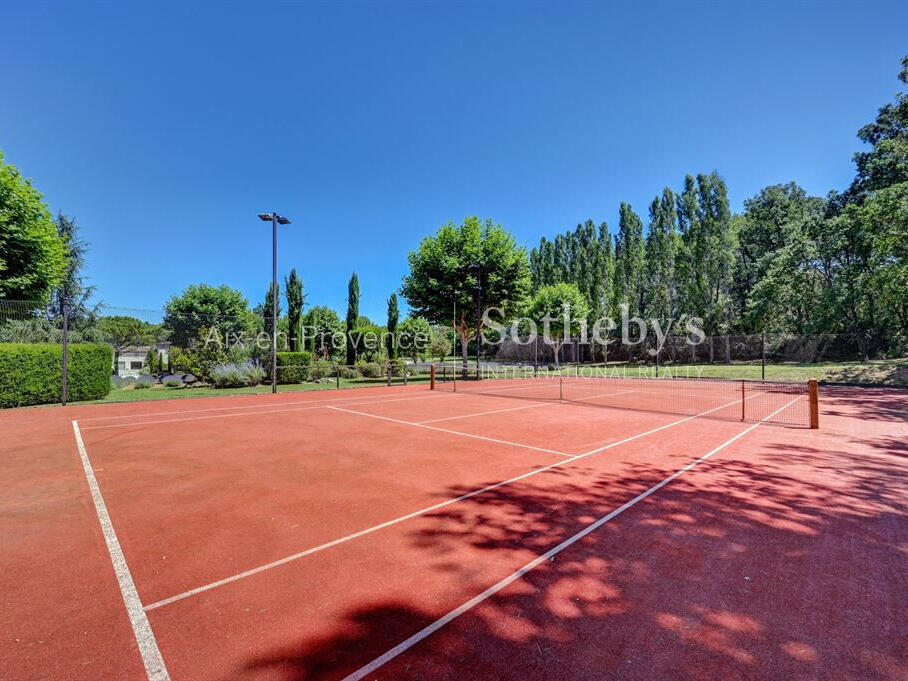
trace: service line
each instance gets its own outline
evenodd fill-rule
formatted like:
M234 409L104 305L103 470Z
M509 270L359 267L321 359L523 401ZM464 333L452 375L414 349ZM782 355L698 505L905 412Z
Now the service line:
M359 681L402 653L443 627L450 622L483 602L526 574L641 501L653 494L683 474L739 439L801 398L799 396L776 411L727 440L723 443L589 525L582 530L536 558L479 594L443 616L351 674L345 677L342 681Z
M157 601L145 606L145 610L149 611L292 562L313 554L395 525L498 488L509 485L584 458L687 422L740 402L736 400L726 404L671 422L545 466L537 468L506 480L476 489L464 494L414 511L353 533L215 581Z

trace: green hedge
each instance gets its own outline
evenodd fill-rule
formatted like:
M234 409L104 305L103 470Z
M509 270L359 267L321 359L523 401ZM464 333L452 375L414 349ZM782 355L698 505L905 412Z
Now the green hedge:
M299 352L277 352L277 367L278 383L283 384L296 384L306 382L309 373L308 368L312 361L312 353L307 351Z
M3 343L0 347L0 408L60 402L62 378L62 345L49 344ZM112 348L106 345L72 344L69 348L69 369L68 392L70 401L97 399L105 397L110 390L113 358Z

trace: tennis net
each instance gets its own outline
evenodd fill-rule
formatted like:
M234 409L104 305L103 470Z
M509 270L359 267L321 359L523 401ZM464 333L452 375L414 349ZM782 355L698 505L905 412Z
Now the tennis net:
M635 377L590 371L585 376L582 370L570 375L545 373L537 375L472 369L465 372L448 368L436 370L433 389L522 400L567 402L587 406L657 412L753 422L765 422L816 428L816 383L742 380L703 378L657 378Z

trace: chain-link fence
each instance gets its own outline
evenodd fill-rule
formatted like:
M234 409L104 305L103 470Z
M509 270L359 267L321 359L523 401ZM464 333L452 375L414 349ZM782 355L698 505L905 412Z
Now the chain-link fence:
M33 366L19 354L0 361L7 392L30 392L30 402L5 399L4 405L92 398L99 390L70 392L70 347L99 344L111 349L108 386L113 398L127 398L126 390L190 390L247 388L264 391L268 384L303 390L382 385L427 380L429 358L452 362L463 372L460 338L451 347L452 329L428 328L427 343L440 332L449 336L438 350L405 348L399 335L391 337L376 325L348 334L338 316L323 314L291 324L286 315L278 317L275 355L272 317L263 306L226 315L200 305L191 310L154 310L103 305L54 307L35 301L0 301L0 343L44 347L37 365L58 364L59 371L38 380ZM759 334L661 337L652 332L643 338L628 341L613 333L604 344L577 337L546 342L543 338L507 338L499 343L468 342L470 368L514 365L545 369L588 365L656 367L658 374L782 381L816 379L823 381L868 384L908 385L908 360L863 361L860 340L849 334L804 335L768 332ZM352 347L353 362L348 362L347 347ZM29 385L21 391L15 383Z

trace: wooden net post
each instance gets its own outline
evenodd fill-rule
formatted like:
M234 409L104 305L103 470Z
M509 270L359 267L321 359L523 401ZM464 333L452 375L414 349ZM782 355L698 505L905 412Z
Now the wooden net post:
M430 365L430 390L435 390L435 386L436 368L434 363Z
M818 382L815 378L808 381L809 404L810 414L810 429L819 429L819 411L818 388Z

